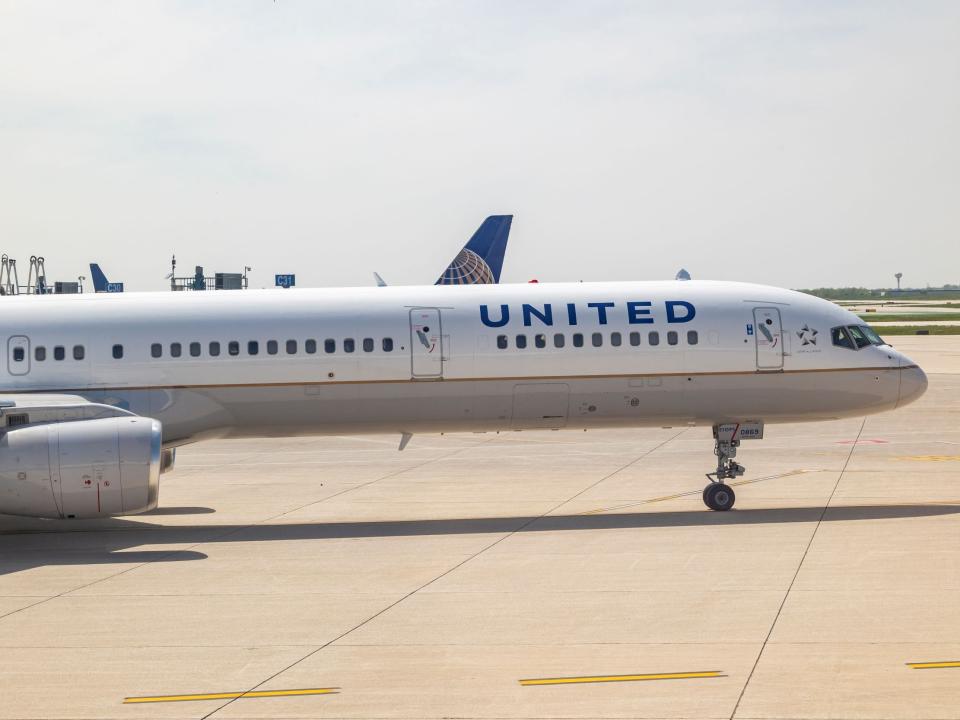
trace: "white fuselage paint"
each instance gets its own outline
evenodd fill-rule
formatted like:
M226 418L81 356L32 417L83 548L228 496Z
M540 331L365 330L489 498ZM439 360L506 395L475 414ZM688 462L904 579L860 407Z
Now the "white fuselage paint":
M532 428L634 427L753 420L770 423L828 419L884 411L916 398L927 385L921 369L891 346L872 346L856 351L832 345L831 327L864 324L855 315L829 302L796 292L752 284L693 281L361 288L23 297L2 298L0 393L69 393L161 420L165 445L172 446L204 438L383 432L493 431ZM692 305L697 313L688 322L685 305L676 305L671 323L666 305L677 300ZM485 305L489 322L500 322L505 304L510 322L491 328L480 317ZM210 342L220 343L220 356L210 356ZM74 359L73 346L83 346L83 360ZM163 347L160 358L150 356L154 343ZM527 348L517 348L517 335L526 335ZM172 344L180 343L181 357L171 357ZM336 352L324 352L327 339L335 341ZM306 353L308 339L317 342L316 353ZM249 342L259 343L258 355L249 355ZM123 358L114 359L114 345L123 346ZM344 352L347 339L355 341L354 353ZM393 340L393 351L384 351L383 338ZM574 333L583 335L583 347L574 346ZM564 335L564 347L555 347L555 334ZM239 355L230 355L230 342L239 343ZM659 345L651 345L649 332L659 333ZM507 335L507 349L497 347L500 335ZM200 355L191 357L191 343L199 343ZM630 344L633 332L641 333L639 346ZM56 347L64 348L64 360L54 359ZM296 341L296 352L287 354L287 341ZM678 332L676 345L668 344L669 332ZM552 325L541 320L550 305ZM696 332L696 344L688 343L688 331ZM373 340L373 351L364 350L365 339ZM574 325L567 306L576 308Z

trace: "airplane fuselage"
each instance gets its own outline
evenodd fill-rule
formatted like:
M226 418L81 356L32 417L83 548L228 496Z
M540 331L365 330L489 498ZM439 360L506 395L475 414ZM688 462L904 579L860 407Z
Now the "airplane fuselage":
M864 324L857 316L827 301L796 292L751 284L693 281L365 288L27 297L3 299L0 333L4 343L0 393L51 393L76 395L162 421L165 447L208 438L392 432L400 433L654 426L756 420L768 423L820 420L882 412L917 397L927 384L921 369L889 345L870 344L858 349L838 342L834 329Z

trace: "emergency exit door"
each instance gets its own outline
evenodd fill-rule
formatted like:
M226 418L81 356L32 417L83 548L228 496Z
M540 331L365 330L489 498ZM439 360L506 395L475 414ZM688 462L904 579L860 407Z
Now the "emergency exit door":
M781 319L779 308L756 308L752 311L754 316L757 370L783 370L783 341Z
M14 336L9 338L8 343L7 365L10 375L25 375L29 373L30 367L30 340L25 336Z
M410 310L410 340L412 376L416 379L440 379L443 375L443 360L444 352L440 310L435 308L422 308Z

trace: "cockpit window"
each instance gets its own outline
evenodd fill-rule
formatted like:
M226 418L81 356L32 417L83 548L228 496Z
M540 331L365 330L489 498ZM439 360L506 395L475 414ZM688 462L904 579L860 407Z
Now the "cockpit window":
M842 327L838 327L831 330L832 340L834 346L843 347L853 350L857 348L849 335L846 328Z
M856 325L858 326L836 327L831 330L832 342L834 346L842 347L853 350L857 350L872 345L886 345L887 343L871 328L865 325Z
M872 345L888 345L873 329L868 326L861 326L861 328L865 334Z
M871 344L860 326L849 326L848 331L856 344L858 350L859 349L866 347Z

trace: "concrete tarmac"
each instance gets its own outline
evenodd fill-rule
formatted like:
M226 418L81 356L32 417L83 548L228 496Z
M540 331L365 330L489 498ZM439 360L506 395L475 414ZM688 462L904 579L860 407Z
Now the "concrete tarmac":
M0 718L224 718L960 718L960 337L895 337L895 343L931 372L928 394L901 412L819 424L768 426L766 440L744 442L738 458L749 470L738 486L736 511L717 514L704 509L700 495L714 460L709 428L418 437L400 454L395 436L209 442L180 450L176 472L162 477L160 510L134 518L62 523L0 517Z

